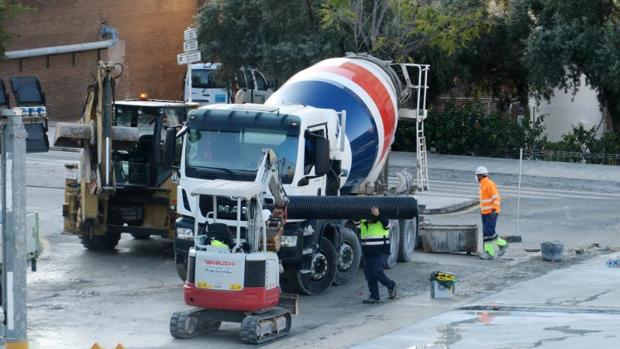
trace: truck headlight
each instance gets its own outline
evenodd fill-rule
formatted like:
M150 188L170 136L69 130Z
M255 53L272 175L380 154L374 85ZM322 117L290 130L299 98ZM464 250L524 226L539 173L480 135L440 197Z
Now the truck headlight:
M281 245L285 247L295 247L297 244L297 236L282 236L281 239Z
M186 239L188 240L193 239L193 230L189 228L177 227L176 230L176 236L181 239Z

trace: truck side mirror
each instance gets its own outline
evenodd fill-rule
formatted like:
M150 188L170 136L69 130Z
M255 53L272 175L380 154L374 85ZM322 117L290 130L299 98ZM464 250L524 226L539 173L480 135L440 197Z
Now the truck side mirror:
M171 127L166 130L165 139L165 147L164 151L163 162L166 168L171 168L173 164L175 156L176 138L176 132L175 128Z
M330 155L329 142L326 138L318 137L315 140L315 176L321 176L327 174L329 170L330 162Z

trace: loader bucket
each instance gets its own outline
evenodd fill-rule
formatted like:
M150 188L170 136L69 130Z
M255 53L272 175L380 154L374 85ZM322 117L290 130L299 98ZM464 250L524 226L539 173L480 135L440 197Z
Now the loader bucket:
M92 137L95 137L94 130L90 125L78 123L58 123L56 126L56 133L54 142L54 146L58 147L81 148L90 141ZM138 141L139 135L136 128L120 126L112 126L112 144L114 150L129 150L133 148Z

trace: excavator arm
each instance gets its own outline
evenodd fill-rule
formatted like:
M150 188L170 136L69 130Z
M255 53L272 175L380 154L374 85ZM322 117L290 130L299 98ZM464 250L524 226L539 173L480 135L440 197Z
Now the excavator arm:
M268 218L263 216L263 212L264 194L261 194L248 203L248 240L253 251L258 250L264 240L267 242L266 250L277 252L280 248L281 244L281 238L287 218L287 210L288 198L281 182L277 167L277 161L276 154L270 149L266 149L262 159L258 166L257 175L254 182L265 188L264 193L270 193L273 199L273 206Z

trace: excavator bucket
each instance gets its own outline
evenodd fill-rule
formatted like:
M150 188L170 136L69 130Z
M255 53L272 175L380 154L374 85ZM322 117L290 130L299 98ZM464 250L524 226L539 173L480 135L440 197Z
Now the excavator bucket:
M94 142L95 134L94 126L88 124L74 123L57 123L54 146L58 147L81 148L90 142ZM115 150L129 150L133 148L138 141L139 136L137 128L121 126L112 126L111 130L112 148Z

